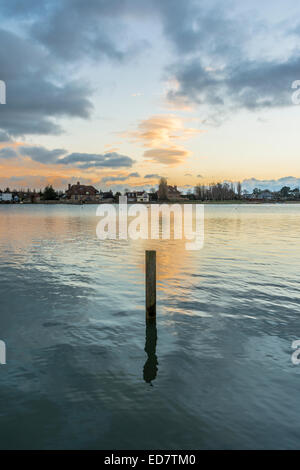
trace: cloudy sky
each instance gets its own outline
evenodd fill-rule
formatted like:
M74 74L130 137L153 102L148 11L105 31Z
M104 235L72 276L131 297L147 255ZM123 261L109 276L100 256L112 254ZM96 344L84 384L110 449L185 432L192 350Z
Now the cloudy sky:
M42 187L51 182L56 188L65 188L69 182L81 181L94 184L98 188L153 187L160 176L167 176L170 183L185 187L225 180L244 181L244 187L262 186L277 187L288 181L293 185L300 185L299 133L300 123L300 106L292 103L292 83L300 78L300 5L298 0L249 0L243 1L179 0L0 0L0 79L6 83L6 104L0 104L0 187Z

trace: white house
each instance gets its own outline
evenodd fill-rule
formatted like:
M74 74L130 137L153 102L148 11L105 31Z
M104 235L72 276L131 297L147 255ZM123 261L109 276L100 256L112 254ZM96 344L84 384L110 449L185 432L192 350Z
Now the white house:
M142 202L146 203L149 202L149 194L145 192L138 192L137 195L137 202Z

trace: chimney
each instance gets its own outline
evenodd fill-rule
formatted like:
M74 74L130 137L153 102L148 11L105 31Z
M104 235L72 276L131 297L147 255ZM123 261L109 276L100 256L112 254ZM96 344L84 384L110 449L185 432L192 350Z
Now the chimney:
M78 180L77 185L80 186L80 182Z
M72 189L71 188L71 184L68 184L68 190Z

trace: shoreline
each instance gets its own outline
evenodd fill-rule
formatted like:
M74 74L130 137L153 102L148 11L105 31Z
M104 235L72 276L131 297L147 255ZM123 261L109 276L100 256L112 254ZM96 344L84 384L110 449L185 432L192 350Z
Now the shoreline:
M210 201L188 200L175 200L173 201L160 201L138 202L130 202L127 204L139 204L143 205L162 204L192 204L215 205L258 205L267 204L269 205L300 204L300 200L298 201L251 201L239 200L217 201ZM114 204L118 205L119 202L92 201L86 202L76 202L54 201L30 202L4 202L0 201L0 206L5 205L59 205L74 206L93 205L110 204Z

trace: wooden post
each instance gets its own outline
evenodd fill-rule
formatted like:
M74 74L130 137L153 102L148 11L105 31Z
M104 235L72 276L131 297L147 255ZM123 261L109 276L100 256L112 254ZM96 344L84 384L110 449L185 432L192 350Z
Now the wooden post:
M146 319L152 319L156 317L156 251L146 251Z

